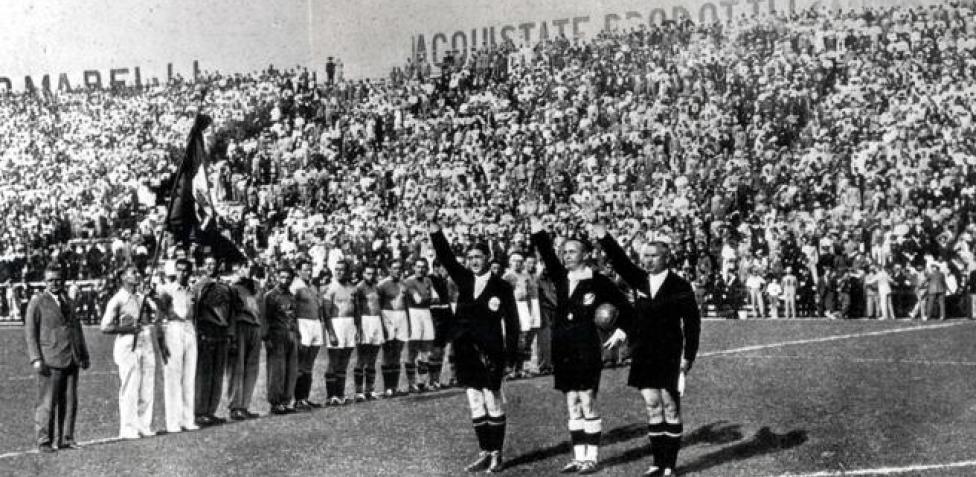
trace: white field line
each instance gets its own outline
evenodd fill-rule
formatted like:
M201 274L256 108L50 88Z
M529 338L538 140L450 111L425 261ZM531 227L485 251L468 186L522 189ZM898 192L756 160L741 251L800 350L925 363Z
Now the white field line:
M848 363L870 363L897 364L945 366L967 366L976 367L976 361L933 360L909 359L885 358L858 358L817 356L785 355L754 355L736 356L728 355L719 357L727 359L739 359L746 360L750 359L793 360L840 361Z
M923 472L972 467L976 467L976 460L970 460L968 461L963 461L939 464L914 465L899 467L883 467L871 469L858 469L839 471L822 471L810 473L798 474L789 473L780 475L780 477L832 477L855 476L878 475L892 475Z
M779 348L787 346L826 342L847 339L910 332L925 331L958 326L970 323L966 321L964 322L945 323L941 324L922 326L912 326L901 328L883 330L830 336L758 345L715 351L700 353L698 357L709 357L741 353L760 350Z

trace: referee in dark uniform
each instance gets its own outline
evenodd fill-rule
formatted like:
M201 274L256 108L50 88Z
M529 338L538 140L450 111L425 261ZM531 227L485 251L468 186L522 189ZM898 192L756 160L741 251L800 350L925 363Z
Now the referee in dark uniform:
M466 388L473 423L481 450L478 459L465 469L470 472L478 471L499 472L503 467L501 453L505 437L506 419L502 405L501 383L507 367L518 357L519 322L513 291L508 283L490 273L488 266L489 250L484 244L476 244L467 251L468 268L462 266L457 260L434 217L430 217L430 236L438 259L458 288L458 301L455 317L445 336L445 340L453 343L455 358L455 368L458 384Z
M649 414L649 435L654 463L644 475L663 476L674 475L683 427L680 412L680 399L679 382L683 373L689 373L698 350L700 331L700 316L692 288L688 282L669 270L670 240L663 236L653 238L641 248L639 255L642 268L634 264L615 240L608 234L602 225L596 225L594 232L609 260L617 272L636 293L636 333L630 339L632 350L632 361L628 384L640 390Z
M602 426L596 403L603 363L601 341L594 319L598 306L611 303L618 311L616 328L605 346L612 347L622 342L632 333L634 324L633 309L619 289L610 279L593 270L585 261L589 243L574 239L567 240L561 250L564 263L559 261L549 236L537 219L531 222L531 243L540 255L556 289L556 304L552 324L552 353L555 389L565 393L569 417L568 423L574 455L573 459L562 469L562 473L575 472L588 475L598 471L597 459Z

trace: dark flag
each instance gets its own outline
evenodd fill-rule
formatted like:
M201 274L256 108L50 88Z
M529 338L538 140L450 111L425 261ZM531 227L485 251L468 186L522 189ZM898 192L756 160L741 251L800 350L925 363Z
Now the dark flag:
M189 134L184 161L176 176L167 219L167 227L177 242L185 243L194 242L210 247L215 258L231 262L242 261L247 259L240 250L220 229L217 222L218 217L214 208L214 202L208 179L208 159L202 132L213 122L209 116L198 114Z

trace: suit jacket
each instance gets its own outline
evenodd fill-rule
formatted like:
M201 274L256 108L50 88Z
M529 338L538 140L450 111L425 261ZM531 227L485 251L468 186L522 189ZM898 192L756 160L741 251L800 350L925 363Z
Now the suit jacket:
M434 250L438 258L458 288L458 300L454 318L446 331L446 341L466 339L481 347L484 352L496 359L507 359L512 363L518 356L519 325L517 309L512 288L507 282L496 276L491 276L480 295L474 296L475 274L458 263L444 234L440 232L431 235Z
M616 325L629 335L634 332L634 312L632 307L615 283L605 276L595 271L592 272L592 278L580 280L570 294L568 271L558 259L548 234L543 232L532 235L531 240L532 244L539 253L552 280L556 293L556 303L552 324L552 355L555 363L565 362L600 363L602 359L602 345L598 331L594 321L596 309L602 304L609 303L616 307L618 314Z
M651 297L649 274L631 262L624 251L608 233L600 242L608 258L617 272L638 295L635 303L636 315L635 335L631 340L633 359L679 361L681 357L693 362L698 352L701 325L699 311L691 285L687 281L670 271L655 296Z
M48 366L56 368L64 368L90 360L81 325L74 312L74 306L66 296L61 295L61 305L46 291L34 295L29 302L25 316L25 333L29 358L31 362L40 359Z

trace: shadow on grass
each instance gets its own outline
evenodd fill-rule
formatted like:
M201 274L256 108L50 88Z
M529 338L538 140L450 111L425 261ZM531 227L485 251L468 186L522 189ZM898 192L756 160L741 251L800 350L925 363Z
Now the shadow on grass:
M686 445L693 445L698 443L723 444L736 441L743 437L738 425L727 425L725 421L719 421L696 429L685 438ZM508 467L523 465L545 460L561 455L568 455L571 450L570 442L564 441L560 443L520 455L507 462ZM603 433L600 444L607 445L628 441L638 438L646 438L647 424L640 423L618 427ZM649 454L648 446L642 446L603 462L607 465L627 462L641 458ZM628 460L617 460L623 457Z
M803 445L808 439L807 432L803 430L794 430L779 434L775 433L768 427L762 427L749 439L704 455L693 461L679 467L680 472L690 474L698 472L730 462L748 459L756 456L773 453Z
M735 424L730 424L726 421L717 421L698 428L684 436L682 440L682 447L688 447L699 444L718 445L726 444L738 441L742 439L741 425ZM646 441L638 447L608 458L601 463L605 467L611 467L643 459L650 456L650 444ZM646 425L642 425L642 434L646 434Z
M443 390L416 395L406 396L404 400L413 403L426 402L455 396L459 394L464 394L465 390L461 388L451 388L453 389Z

